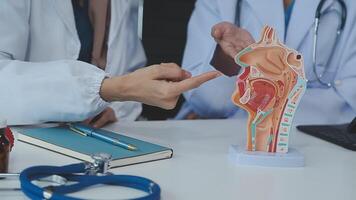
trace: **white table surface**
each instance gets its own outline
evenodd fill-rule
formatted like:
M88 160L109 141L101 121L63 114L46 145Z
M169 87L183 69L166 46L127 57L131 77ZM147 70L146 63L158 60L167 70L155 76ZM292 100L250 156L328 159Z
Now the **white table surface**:
M158 183L162 190L161 198L165 200L186 199L202 199L206 200L213 199L235 200L239 199L252 200L257 199L286 200L316 199L329 200L356 200L356 153L318 139L293 130L291 137L291 145L305 155L306 164L305 168L271 168L244 166L237 166L228 161L228 149L231 144L243 145L245 141L245 120L234 120L209 120L187 121L169 121L117 123L107 127L111 130L124 132L130 136L173 148L174 154L172 159L153 162L113 169L112 172L119 174L127 174L143 176L151 179ZM74 159L44 150L18 141L10 157L10 172L18 172L27 167L34 165L63 165L78 162ZM75 195L81 197L94 198L105 197L109 199L126 198L142 194L135 191L114 187L94 188ZM13 192L0 190L0 199L24 199L20 192ZM0 180L0 187L8 186L15 183Z

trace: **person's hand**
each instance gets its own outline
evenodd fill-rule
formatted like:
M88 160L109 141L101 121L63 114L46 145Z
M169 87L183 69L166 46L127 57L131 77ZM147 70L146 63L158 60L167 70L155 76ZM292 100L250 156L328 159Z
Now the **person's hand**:
M161 63L163 64L145 67L127 75L104 79L101 87L100 94L103 99L110 102L113 101L136 101L166 109L172 109L175 107L179 97L182 93L191 89L198 87L202 84L221 75L221 72L213 71L202 74L192 78L190 73L182 69L177 65L173 63Z
M98 115L94 117L88 119L84 121L85 124L93 126L95 128L100 128L104 126L109 123L116 122L117 120L115 113L113 109L109 107L108 107L104 110Z
M225 54L229 55L230 57L234 59L238 52L239 52L251 44L255 42L255 41L251 35L248 31L242 28L240 28L233 24L228 22L222 22L217 24L212 27L211 34L212 36L221 48Z

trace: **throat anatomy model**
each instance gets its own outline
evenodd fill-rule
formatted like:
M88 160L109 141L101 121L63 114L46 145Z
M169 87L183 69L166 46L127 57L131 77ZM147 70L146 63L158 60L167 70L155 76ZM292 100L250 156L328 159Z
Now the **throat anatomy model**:
M302 56L296 51L287 47L280 43L273 28L266 26L263 29L260 41L252 44L237 54L234 61L241 66L243 70L241 74L237 77L236 89L232 96L233 103L247 111L249 115L247 125L247 151L260 151L269 152L288 153L289 134L291 129L292 121L300 100L306 88L306 80L305 76Z

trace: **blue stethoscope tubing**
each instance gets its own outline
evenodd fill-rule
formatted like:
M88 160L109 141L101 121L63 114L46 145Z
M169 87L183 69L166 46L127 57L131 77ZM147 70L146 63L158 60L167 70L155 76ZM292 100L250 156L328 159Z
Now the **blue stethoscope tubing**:
M159 200L161 191L159 185L152 181L146 178L128 175L105 175L101 176L89 175L78 175L78 173L84 173L86 167L84 163L74 164L60 167L52 166L37 166L28 168L22 171L20 175L21 188L25 195L32 199L73 200L81 200L78 198L71 197L64 195L67 194L79 191L90 186L101 184L108 185L114 185L133 188L139 190L146 192L146 196L135 198L135 200ZM58 175L63 177L69 181L78 182L70 185L50 186L50 193L45 189L36 185L31 181L43 178L52 175Z

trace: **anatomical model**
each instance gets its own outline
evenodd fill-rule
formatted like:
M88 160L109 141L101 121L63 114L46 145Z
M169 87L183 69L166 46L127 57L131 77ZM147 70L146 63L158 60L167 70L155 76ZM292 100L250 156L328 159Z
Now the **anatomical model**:
M280 43L273 28L266 26L263 29L260 41L249 46L236 55L235 62L241 66L243 71L237 78L236 89L232 96L233 103L247 111L249 115L247 125L247 151L259 151L284 153L288 152L288 143L293 117L302 96L306 88L306 80L305 76L302 56L296 51L287 47Z

